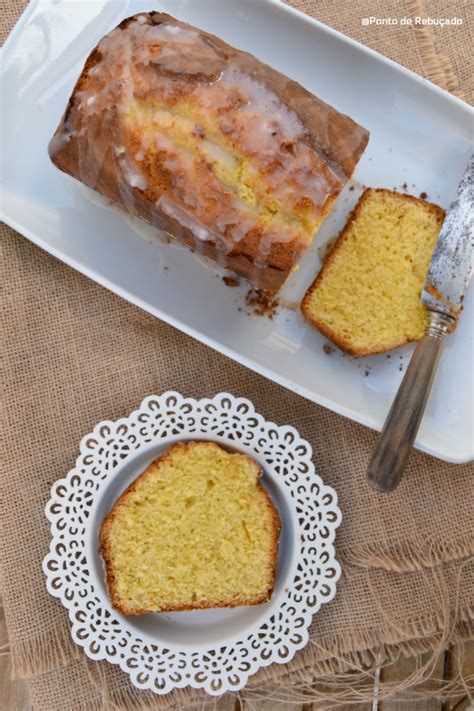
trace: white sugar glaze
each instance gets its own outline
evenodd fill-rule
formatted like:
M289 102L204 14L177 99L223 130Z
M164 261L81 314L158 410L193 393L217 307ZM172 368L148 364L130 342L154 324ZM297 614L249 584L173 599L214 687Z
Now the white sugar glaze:
M218 241L219 237L215 234L212 234L207 228L202 225L192 216L180 207L172 202L168 197L162 196L157 202L157 207L179 224L192 232L196 238L203 242L210 241Z

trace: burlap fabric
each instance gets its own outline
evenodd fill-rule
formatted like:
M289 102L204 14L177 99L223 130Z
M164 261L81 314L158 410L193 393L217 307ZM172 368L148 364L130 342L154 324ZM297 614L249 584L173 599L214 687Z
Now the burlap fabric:
M203 698L200 693L181 691L164 698L134 690L123 672L105 663L89 663L70 639L67 615L59 603L47 594L40 565L49 543L49 529L43 514L51 483L72 467L81 436L99 420L127 415L148 394L172 388L194 397L209 396L223 389L250 398L266 417L296 426L313 446L316 465L325 481L337 488L344 517L336 543L343 570L336 599L316 616L309 646L287 667L276 666L263 670L252 679L249 694L281 692L292 685L292 699L317 697L319 691L310 685L318 677L332 678L325 698L352 700L347 676L399 656L443 648L447 643L473 636L474 620L474 522L472 514L473 465L450 465L415 452L402 486L388 498L370 492L365 482L365 467L376 438L375 433L300 398L240 366L123 301L71 270L3 225L2 254L4 398L4 466L1 481L1 584L15 674L29 678L35 709L163 708ZM461 0L449 4L449 15L463 18L464 26L424 31L397 27L361 27L361 18L370 14L378 17L418 15L444 16L447 8L438 0L374 1L368 11L363 0L340 0L336 3L292 0L293 5L376 49L470 101L473 97L473 72L467 61L472 47L472 5ZM8 3L0 16L0 28L4 37L24 6L23 0ZM366 692L371 690L369 673Z

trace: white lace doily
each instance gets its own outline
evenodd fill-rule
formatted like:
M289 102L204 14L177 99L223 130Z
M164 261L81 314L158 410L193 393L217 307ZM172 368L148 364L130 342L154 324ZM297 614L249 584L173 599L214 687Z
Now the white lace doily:
M117 422L103 421L81 441L76 467L53 485L51 498L46 507L46 515L51 524L50 551L43 561L48 591L68 609L73 639L91 659L106 659L127 673L136 687L166 694L174 688L189 686L205 689L211 695L240 690L259 668L274 663L287 663L307 642L312 616L335 595L340 566L335 559L333 541L341 516L335 491L324 484L314 470L311 447L292 426L279 426L264 419L248 400L222 392L211 399L193 400L172 391L162 395L147 397L137 411ZM102 520L124 488L173 442L186 439L215 441L229 448L249 454L260 463L264 471L263 480L280 512L282 527L276 585L272 600L265 605L190 612L150 614L139 617L125 617L114 610L108 598L102 562L98 553L98 531Z

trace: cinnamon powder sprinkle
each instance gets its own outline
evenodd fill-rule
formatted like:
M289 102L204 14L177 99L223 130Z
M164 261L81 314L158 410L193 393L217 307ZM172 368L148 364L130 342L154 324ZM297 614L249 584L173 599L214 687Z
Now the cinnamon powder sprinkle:
M251 287L245 297L245 303L255 315L266 316L271 319L272 319L279 304L278 299L275 298L269 295L263 290Z

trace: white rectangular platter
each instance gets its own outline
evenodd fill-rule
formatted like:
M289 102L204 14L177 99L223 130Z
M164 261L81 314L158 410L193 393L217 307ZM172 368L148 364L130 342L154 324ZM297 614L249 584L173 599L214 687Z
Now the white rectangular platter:
M77 182L59 172L49 161L46 149L88 53L105 33L127 16L146 10L162 10L211 32L277 68L370 130L372 138L353 179L324 223L302 265L283 290L286 301L297 304L320 266L320 249L338 233L363 186L403 188L416 195L426 191L430 199L447 208L472 150L473 113L468 105L408 71L346 37L275 0L37 0L31 3L4 47L2 57L2 219L33 242L117 294L239 362L303 396L367 426L380 430L412 351L410 346L390 354L360 360L322 350L326 340L302 320L297 308L280 307L273 319L246 313L244 298L247 287L230 288L223 283L220 272L206 267L188 251L172 244L159 243L115 208L105 205ZM449 461L464 462L473 458L473 289L469 291L459 329L449 338L417 441L418 448Z

